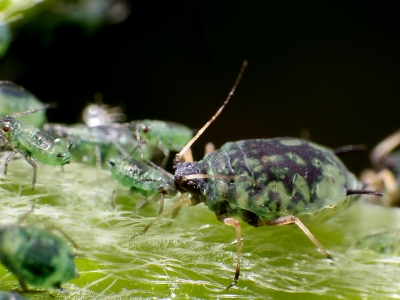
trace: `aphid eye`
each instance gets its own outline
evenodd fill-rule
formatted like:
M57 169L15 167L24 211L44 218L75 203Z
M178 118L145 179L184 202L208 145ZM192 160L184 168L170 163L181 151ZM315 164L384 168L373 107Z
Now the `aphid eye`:
M57 157L62 158L64 157L64 154L60 153L59 154L58 152Z
M7 132L9 131L10 127L7 125L6 124L3 128L4 131Z
M149 129L147 126L143 126L143 128L142 128L144 133L147 133Z
M161 191L162 194L164 195L168 193L166 189L164 187Z

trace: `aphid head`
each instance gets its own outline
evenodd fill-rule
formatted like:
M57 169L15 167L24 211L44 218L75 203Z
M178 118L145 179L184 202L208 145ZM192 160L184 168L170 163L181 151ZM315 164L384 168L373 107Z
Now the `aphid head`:
M194 194L200 194L202 188L206 182L204 178L188 178L188 176L192 177L197 174L204 174L204 172L199 164L195 162L196 163L183 162L185 163L177 163L174 168L176 169L174 177L175 187L182 193L188 192Z
M13 131L14 131L15 125L18 121L11 117L5 117L1 119L0 120L0 133L8 137L8 136L12 135Z

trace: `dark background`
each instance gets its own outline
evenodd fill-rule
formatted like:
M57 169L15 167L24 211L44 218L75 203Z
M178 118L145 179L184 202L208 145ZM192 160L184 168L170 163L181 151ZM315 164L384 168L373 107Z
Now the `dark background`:
M363 2L311 1L264 1L229 1L131 2L131 15L119 24L104 27L95 34L89 35L79 26L65 24L52 29L51 43L42 41L47 29L41 17L32 18L14 31L14 40L8 54L0 63L0 79L13 81L29 90L44 102L59 102L59 107L48 112L50 122L72 123L80 121L80 113L87 102L92 102L95 92L102 92L106 104L125 104L128 120L149 119L169 120L185 124L192 128L200 128L214 113L224 100L234 81L244 59L250 62L235 96L225 111L197 143L195 157L201 159L204 144L211 140L219 147L225 142L243 139L288 136L300 137L300 130L307 129L313 141L334 148L348 144L366 143L370 149L386 136L399 128L400 99L400 39L398 9L395 1ZM367 154L352 154L344 159L353 171L358 172L368 164Z

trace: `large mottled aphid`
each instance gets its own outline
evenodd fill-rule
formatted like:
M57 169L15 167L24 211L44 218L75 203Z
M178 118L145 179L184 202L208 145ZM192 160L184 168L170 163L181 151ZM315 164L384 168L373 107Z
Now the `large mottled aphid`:
M222 106L213 117L177 155L174 161L175 174L174 179L176 187L182 194L181 200L164 211L157 219L161 218L184 203L190 205L204 203L210 210L214 212L219 220L225 224L236 228L237 244L237 253L236 270L233 282L226 289L236 284L239 278L240 270L241 232L240 222L232 217L238 216L248 223L253 226L271 226L291 224L296 223L326 257L330 258L329 254L300 220L298 216L306 222L325 218L342 210L356 197L350 195L363 194L370 194L375 192L358 190L359 184L354 175L348 171L332 150L302 139L290 138L284 138L249 140L227 143L218 150L207 154L204 159L197 162L180 162L183 154L215 119L228 103L233 95L240 80L247 62L245 62L233 88ZM155 221L145 227L141 234L145 233Z
M163 211L163 199L175 196L178 192L174 184L173 175L161 171L141 161L128 157L119 156L110 160L111 170L112 176L123 185L129 188L132 193L142 196L145 199L153 201L160 201L160 213ZM115 206L115 199L117 191L113 191L112 206Z
M7 158L5 163L4 174L7 174L8 165L17 153L21 153L25 159L33 168L32 190L35 187L37 174L37 167L35 161L37 161L50 166L62 166L70 163L70 154L69 150L72 145L70 141L65 138L51 135L31 125L28 125L18 121L13 116L17 116L35 112L38 110L34 110L12 115L0 119L0 134L8 146L13 150Z
M23 216L16 224L4 225L0 225L0 260L7 269L16 276L24 292L28 291L28 284L35 287L48 289L49 288L61 288L61 284L78 277L78 272L74 262L75 255L72 249L64 240L47 229L42 229L29 226L21 226L20 223L33 211L33 207L32 210ZM62 234L76 247L72 240L62 231L58 228L54 228Z

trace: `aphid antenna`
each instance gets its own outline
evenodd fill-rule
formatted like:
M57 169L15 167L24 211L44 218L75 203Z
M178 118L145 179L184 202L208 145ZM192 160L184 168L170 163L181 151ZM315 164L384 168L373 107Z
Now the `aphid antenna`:
M174 160L174 164L176 164L181 161L183 155L192 145L203 133L219 115L225 107L226 107L230 100L233 96L238 85L246 68L248 64L248 60L244 60L241 69L235 82L232 88L223 104L213 116L197 133L186 145L178 154L177 153Z
M235 181L243 180L250 181L254 182L254 181L251 177L247 176L243 176L227 175L220 175L212 174L214 175L206 174L189 174L191 175L187 175L183 176L184 181L186 180L193 179L210 178L223 179L227 179Z
M367 146L364 144L360 144L356 145L349 145L343 146L339 148L334 149L333 152L336 154L334 155L340 156L345 155L349 153L355 153L364 152L367 150Z
M56 107L57 104L54 102L55 103L50 103L46 104L43 106L37 109L25 111L26 112L20 112L8 115L7 116L7 117L11 117L13 118L21 116L28 114L36 113L38 111L45 110L49 108L53 108Z
M164 169L153 162L147 159L143 160L148 164L155 168L162 173L172 179L174 179L174 175L170 173Z

